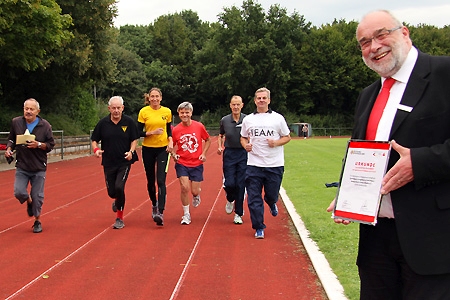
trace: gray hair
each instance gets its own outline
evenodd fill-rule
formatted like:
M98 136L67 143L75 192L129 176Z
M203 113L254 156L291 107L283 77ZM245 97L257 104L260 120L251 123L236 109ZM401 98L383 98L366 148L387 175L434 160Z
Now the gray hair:
M24 105L25 108L25 103L28 101L34 101L36 106L37 110L40 110L40 105L38 101L37 100L33 98L28 98L30 99L25 100L23 105Z
M242 102L243 101L241 96L237 95L233 95L230 100L230 103L233 99L237 99L241 101Z
M191 112L193 111L193 107L191 103L189 102L184 102L182 103L178 106L177 111L178 112L183 109L187 109L191 111Z
M114 96L110 98L108 102L108 105L112 105L110 104L115 100L119 100L121 105L125 104L124 103L124 101L122 97L120 96Z
M266 92L269 99L270 99L270 90L265 87L261 87L263 88L258 88L260 89L256 90L255 95L256 98L256 94L262 92Z
M374 13L382 12L383 13L387 14L391 19L395 25L396 26L398 27L403 26L403 23L395 16L390 11L386 10L376 10L369 12L364 15L361 19L357 27L357 31L356 29L357 32L359 28L359 24L368 16Z

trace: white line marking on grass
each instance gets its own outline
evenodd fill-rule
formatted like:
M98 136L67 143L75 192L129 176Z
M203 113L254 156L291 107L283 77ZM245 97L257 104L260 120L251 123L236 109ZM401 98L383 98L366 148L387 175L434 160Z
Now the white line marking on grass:
M309 237L309 232L306 228L301 218L298 214L293 204L287 195L283 187L280 187L280 194L283 202L300 237L317 274L327 295L329 300L347 300L342 286L330 266L324 255L320 250L316 243Z

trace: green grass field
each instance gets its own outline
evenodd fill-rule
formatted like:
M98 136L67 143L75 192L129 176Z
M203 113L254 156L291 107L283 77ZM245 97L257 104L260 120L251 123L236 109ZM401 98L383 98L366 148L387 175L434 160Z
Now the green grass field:
M359 225L353 224L346 226L334 223L326 209L335 196L337 188L327 188L325 184L339 181L341 167L347 144L348 138L313 138L311 139L294 139L285 146L285 172L282 185L310 233L310 237L315 241L325 256L337 277L344 288L346 296L350 299L359 299L359 278L355 262L357 253L358 235Z

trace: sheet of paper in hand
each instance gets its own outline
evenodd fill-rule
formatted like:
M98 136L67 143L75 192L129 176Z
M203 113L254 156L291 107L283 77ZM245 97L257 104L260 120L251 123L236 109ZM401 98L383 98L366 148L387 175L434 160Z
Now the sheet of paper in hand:
M357 140L349 140L341 174L339 186L337 193L335 207L332 217L336 219L341 219L368 224L375 225L377 221L377 217L381 200L381 183L386 171L392 145L388 142Z
M27 141L35 141L35 135L31 134L30 133L27 128L25 132L23 135L17 135L16 138L16 144L18 145L23 144L27 144Z

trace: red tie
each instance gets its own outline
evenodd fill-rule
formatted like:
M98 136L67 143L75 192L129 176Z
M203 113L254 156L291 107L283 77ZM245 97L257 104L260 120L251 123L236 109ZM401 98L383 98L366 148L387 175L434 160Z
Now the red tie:
M384 82L381 90L375 102L370 115L367 126L366 133L366 140L375 140L376 135L379 122L389 97L391 87L395 83L395 79L391 78L387 78Z

